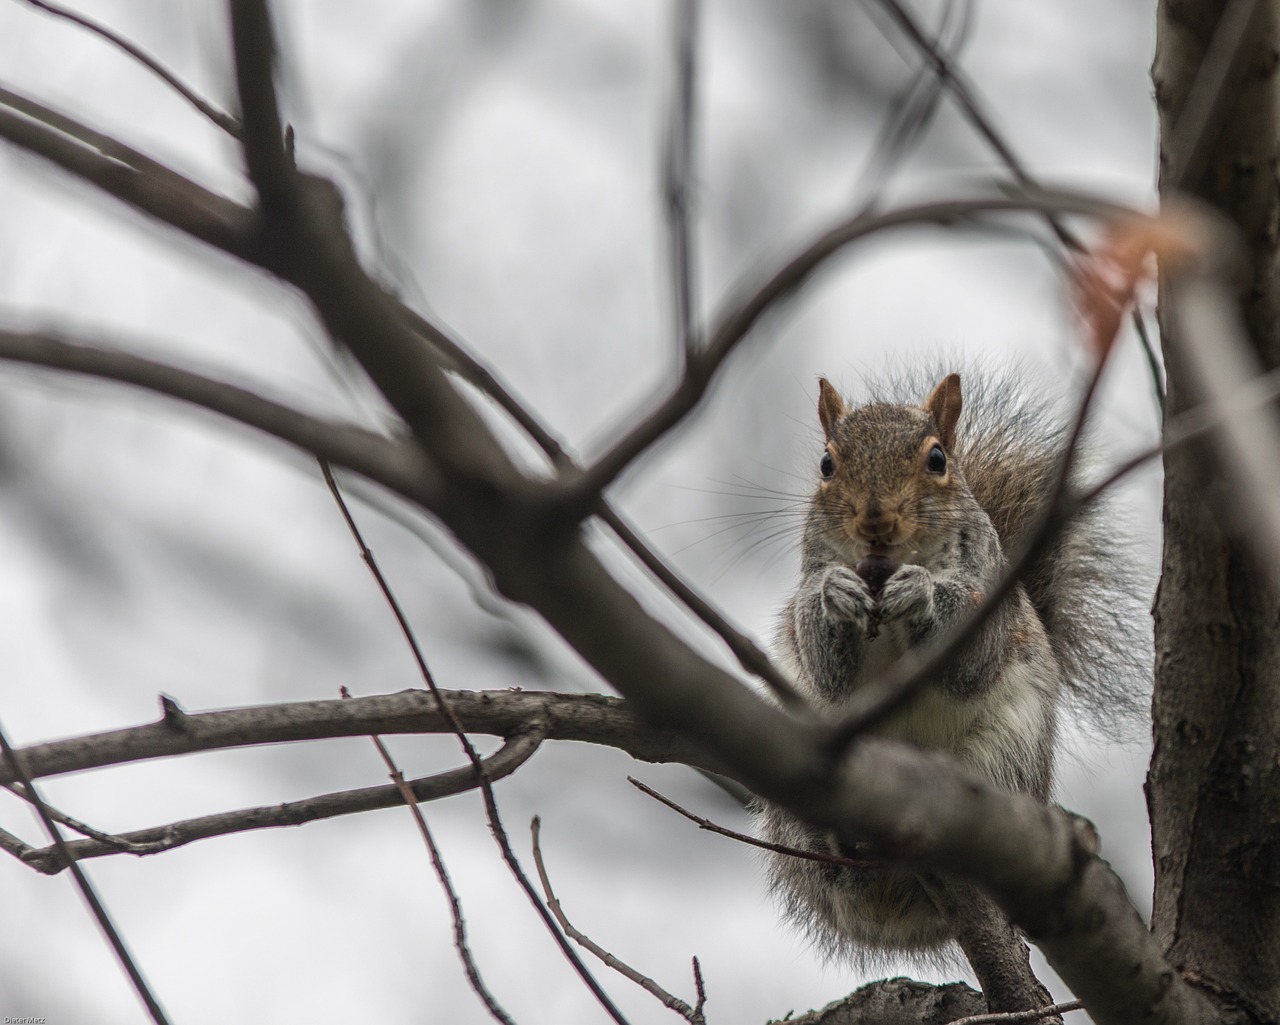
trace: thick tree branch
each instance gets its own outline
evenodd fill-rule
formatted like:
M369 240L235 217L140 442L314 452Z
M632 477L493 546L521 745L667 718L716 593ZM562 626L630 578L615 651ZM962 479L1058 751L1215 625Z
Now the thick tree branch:
M512 491L523 480L474 409L456 392L443 373L438 357L405 322L399 303L368 277L360 264L344 221L341 195L330 181L297 173L286 148L273 78L274 36L264 0L230 0L237 85L242 111L244 154L250 178L258 192L262 240L270 269L304 291L331 336L351 351L424 448L457 487L489 493L498 486Z
M0 136L45 158L119 200L229 254L270 269L267 253L254 239L255 213L200 187L102 134L26 99L0 90L0 99L59 130L55 131L14 118L8 123L0 110ZM598 507L603 519L656 577L724 640L746 670L760 676L781 700L796 707L801 705L795 692L750 637L734 626L674 574L607 502ZM443 364L493 398L547 454L555 466L579 473L558 439L515 399L506 386L443 329L390 297L384 296L397 317L418 337L438 353ZM104 151L146 171L126 171L114 160L103 159ZM63 135L87 142L90 148L74 146ZM340 465L348 465L336 452L327 458Z
M1050 994L1031 969L1028 950L1020 935L986 894L969 881L926 874L919 878L930 897L954 929L957 941L977 979L991 1011L996 1012L1020 1011L1043 1007L1051 1003ZM1046 1025L1062 1025L1061 1019L1055 1016L1046 1020Z
M277 215L291 216L293 212L287 209L293 198L295 171L291 155L288 151L274 83L275 44L267 6L263 0L230 0L230 16L236 83L241 109L242 122L240 139L249 177L258 193L261 207L268 220Z
M938 986L903 978L874 981L853 993L820 1009L797 1015L790 1014L772 1025L895 1025L948 1025L961 1016L968 1016L987 1010L983 995L961 982Z
M1096 856L1091 839L1068 818L1026 796L1006 793L976 779L949 759L864 739L837 765L822 755L819 728L798 722L748 692L729 675L706 662L650 617L581 544L526 553L538 567L513 565L511 558L489 560L501 589L537 608L590 663L634 702L651 721L677 730L724 762L733 778L819 827L833 829L845 842L867 841L922 868L954 873L980 882L1015 923L1030 934L1101 1025L1142 1020L1166 1023L1199 1021L1202 1004L1172 973L1114 875ZM1135 966L1121 981L1111 969L1117 963Z

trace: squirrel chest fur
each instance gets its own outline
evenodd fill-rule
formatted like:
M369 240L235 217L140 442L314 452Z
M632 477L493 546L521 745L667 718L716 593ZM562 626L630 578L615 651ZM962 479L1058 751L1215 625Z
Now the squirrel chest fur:
M918 405L881 402L850 408L826 380L821 381L818 411L825 438L803 536L801 577L781 616L775 647L779 660L819 712L838 714L849 697L909 651L948 634L964 621L1006 571L1006 553L1045 505L1058 462L1056 429L1009 403L970 431L963 426L960 377L951 373ZM1065 536L1027 578L1032 595L1022 585L990 616L939 679L876 730L877 734L948 752L997 785L1049 799L1059 692L1089 681L1075 678L1085 641L1099 634L1096 610L1080 605L1097 577L1086 524ZM791 915L831 954L935 948L951 939L947 925L911 872L890 865L849 868L774 854L770 866L775 886ZM839 853L831 837L766 804L759 820L765 839L793 848Z

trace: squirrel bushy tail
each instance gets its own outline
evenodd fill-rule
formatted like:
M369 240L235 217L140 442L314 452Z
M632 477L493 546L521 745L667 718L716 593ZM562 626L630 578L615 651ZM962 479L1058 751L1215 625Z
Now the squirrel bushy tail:
M1022 582L1045 628L1062 673L1063 700L1096 731L1115 739L1131 739L1146 720L1150 672L1149 617L1132 554L1125 544L1129 532L1117 528L1118 513L1108 496L1101 497L1070 522L1030 567ZM957 429L956 454L971 492L992 521L1007 557L1017 555L1051 497L1065 452L1071 417L1057 393L1020 368L998 373L980 367L961 368L966 404ZM915 369L869 385L870 400L913 404L945 373L931 366L926 370ZM1082 459L1078 456L1072 482L1077 484L1085 477Z

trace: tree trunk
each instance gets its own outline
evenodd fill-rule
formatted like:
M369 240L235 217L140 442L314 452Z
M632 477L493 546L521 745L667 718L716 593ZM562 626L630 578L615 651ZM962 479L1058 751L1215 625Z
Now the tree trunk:
M1155 608L1156 680L1153 710L1155 747L1147 787L1156 865L1153 930L1185 977L1241 1005L1254 1019L1280 1017L1280 751L1280 599L1231 518L1230 483L1202 450L1182 448L1165 455L1164 558ZM1258 359L1267 369L1280 365L1280 340L1276 268L1278 196L1276 169L1278 4L1259 2L1237 48L1230 47L1230 22L1249 11L1238 2L1161 0L1158 18L1158 44L1153 75L1160 118L1161 199L1188 195L1212 206L1235 225L1243 240L1247 270L1239 282L1240 307ZM1162 335L1168 375L1169 416L1196 404L1195 381L1184 369L1172 324L1162 315ZM1226 72L1220 89L1203 87L1215 67ZM1203 64L1211 73L1196 78Z

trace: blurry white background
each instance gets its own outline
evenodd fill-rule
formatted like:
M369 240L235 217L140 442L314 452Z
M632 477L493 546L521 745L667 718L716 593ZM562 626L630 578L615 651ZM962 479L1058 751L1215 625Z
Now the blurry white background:
M659 167L672 75L672 4L644 0L315 0L276 6L284 92L302 163L339 179L372 265L410 301L447 324L579 453L597 453L674 372ZM418 685L413 664L310 461L219 421L122 387L0 364L0 720L15 744L106 730L154 720L161 691L191 710L394 691ZM1067 288L1039 249L1015 240L922 229L855 249L765 323L731 362L698 416L622 481L614 496L658 549L736 622L763 640L796 569L795 530L816 454L813 397L819 373L856 393L860 375L924 350L1003 365L1016 357L1067 383L1082 365ZM206 841L155 857L94 860L86 867L173 1022L486 1021L456 962L448 912L408 813L398 810ZM866 980L843 965L824 965L775 913L754 851L696 829L627 786L629 771L729 827L749 828L742 810L688 769L636 765L618 752L551 744L497 790L506 825L528 866L528 819L540 813L549 870L571 918L606 948L691 1000L690 956L701 958L712 1022L756 1022L821 1005ZM711 0L701 8L696 132L698 277L704 314L866 196L864 171L891 101L918 73L918 60L871 7L847 0ZM7 326L64 328L253 386L306 408L378 422L380 407L330 350L301 300L274 282L130 213L36 160L0 145L0 317ZM1154 5L1023 0L977 6L962 61L994 119L1036 175L1140 205L1152 202L1155 140L1149 81ZM0 82L118 136L214 189L248 200L235 146L156 79L100 40L12 0L0 2ZM598 689L600 684L526 613L477 606L474 570L429 526L381 504L355 510L446 688ZM45 781L44 794L62 809L109 832L384 781L386 772L366 739L201 755ZM112 1025L145 1017L67 875L48 878L0 857L0 1014ZM504 869L474 794L425 806L463 901L474 955L498 1000L519 1022L603 1020ZM1145 910L1151 881L1141 781L1147 752L1075 739L1062 767L1061 802L1099 823L1108 856ZM82 9L155 55L216 104L234 108L225 10L217 3L100 0ZM887 185L889 201L949 197L1001 167L946 98L930 130ZM1126 336L1102 397L1100 434L1113 455L1153 441L1158 417L1137 343ZM1160 482L1152 470L1124 487L1145 581L1154 586ZM390 740L408 775L459 764L456 742L446 737ZM654 1000L601 967L598 973L634 1022L673 1020ZM31 812L11 797L0 802L0 826L43 844ZM677 611L618 558L652 606ZM890 964L882 974L948 977ZM942 5L917 6L936 25Z

